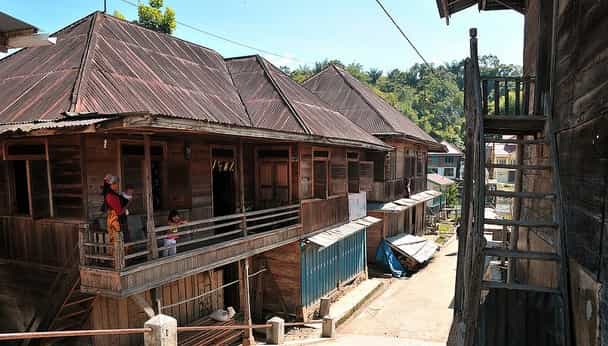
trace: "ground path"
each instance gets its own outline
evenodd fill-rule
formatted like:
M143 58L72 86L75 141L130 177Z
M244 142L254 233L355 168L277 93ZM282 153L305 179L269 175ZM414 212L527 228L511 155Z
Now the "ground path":
M338 336L335 342L323 343L327 345L377 345L430 346L445 345L448 335L452 319L452 312L450 305L452 301L455 281L457 241L453 240L436 254L432 262L425 268L407 280L395 280L387 290L370 302L344 324L338 328Z

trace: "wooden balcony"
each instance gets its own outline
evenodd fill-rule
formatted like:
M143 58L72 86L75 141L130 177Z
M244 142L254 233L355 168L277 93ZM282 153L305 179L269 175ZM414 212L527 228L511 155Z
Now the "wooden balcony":
M333 225L348 222L348 196L333 196L327 199L306 200L299 204L235 214L194 221L177 226L155 227L154 240L140 239L125 243L121 237L112 245L109 240L107 232L84 227L79 234L81 288L84 292L116 297L126 297L199 272L205 271L243 259L304 238ZM172 254L172 247L163 241L169 237L177 237L176 254Z
M84 228L79 235L81 285L82 291L116 297L123 297L144 291L189 275L204 271L248 257L288 243L298 239L303 235L300 219L300 204L235 214L188 222L177 226L169 226L155 227L154 238L140 239L125 243L121 235L113 245L109 240L107 232ZM165 239L177 237L175 246L166 243Z
M368 195L368 200L378 202L386 202L395 200L401 198L406 197L407 193L406 189L407 187L405 179L392 179L394 180L379 181L381 182L374 181L372 191Z

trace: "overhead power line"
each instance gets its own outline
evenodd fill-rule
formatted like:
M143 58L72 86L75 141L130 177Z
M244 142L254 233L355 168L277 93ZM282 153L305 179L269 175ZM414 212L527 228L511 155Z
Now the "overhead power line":
M249 49L254 51L272 56L289 60L296 62L307 64L307 62L299 59L280 54L250 45L221 35L210 32L186 23L176 20L176 24L211 37L230 43L234 45ZM138 7L138 4L128 0L119 0L122 2L130 5L134 7Z
M384 6L380 0L375 0L376 2L381 8L401 34L407 41L416 53L422 60L428 68L432 70L431 66L421 53L414 44L408 37L385 7Z

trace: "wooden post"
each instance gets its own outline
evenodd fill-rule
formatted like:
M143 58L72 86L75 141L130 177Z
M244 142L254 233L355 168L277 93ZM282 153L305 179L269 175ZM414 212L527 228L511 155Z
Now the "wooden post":
M115 268L117 271L121 271L125 266L124 249L124 243L123 239L122 232L117 232L116 237L114 244L114 254Z
M247 236L247 232L245 212L245 198L244 175L244 160L243 155L244 155L243 151L244 147L241 139L239 139L239 159L238 163L239 169L239 181L240 201L241 213L243 214L242 219L242 224L243 236Z
M518 247L517 243L518 243L520 227L517 225L512 226L511 235L509 241L509 247L512 251L516 251ZM516 138L520 141L517 145L516 155L517 165L522 166L524 163L524 150L522 142L525 137L520 135ZM513 216L513 220L521 220L522 199L519 197L514 197L513 203L514 205ZM510 258L508 268L507 283L513 283L515 279L516 266L517 260L513 258ZM523 189L523 178L524 170L516 170L515 192L521 192Z
M54 212L53 193L52 190L51 167L50 163L49 152L48 138L49 137L45 138L45 158L46 162L47 178L48 189L49 207L49 213L50 217L54 217L55 213Z
M88 237L85 236L85 232L88 232L88 224L81 224L79 228L79 264L82 265L86 265L85 260L85 248L84 244L87 239L88 241Z
M149 258L158 258L158 249L155 230L152 189L151 155L150 151L151 143L149 135L144 135L144 168L143 166L144 174L144 200L146 211L146 229L148 240Z
M249 279L249 265L247 257L246 259L240 260L238 264L239 265L240 297L240 302L241 310L243 314L244 321L247 325L252 326L250 304ZM251 327L244 331L243 341L243 345L254 345L255 343Z
M32 195L31 178L31 174L30 169L31 169L30 160L26 160L26 173L27 183L29 210L30 217L34 218L33 204L32 200L33 196Z

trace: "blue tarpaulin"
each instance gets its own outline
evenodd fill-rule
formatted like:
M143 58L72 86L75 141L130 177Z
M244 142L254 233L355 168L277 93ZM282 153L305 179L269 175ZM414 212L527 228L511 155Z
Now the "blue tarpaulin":
M376 263L383 265L385 269L390 271L394 277L398 278L406 275L406 271L401 264L394 254L392 250L385 240L382 240L377 249L375 256Z

